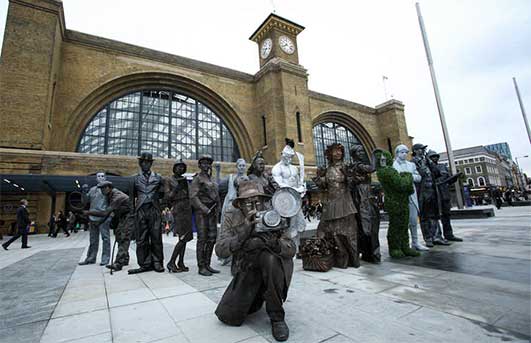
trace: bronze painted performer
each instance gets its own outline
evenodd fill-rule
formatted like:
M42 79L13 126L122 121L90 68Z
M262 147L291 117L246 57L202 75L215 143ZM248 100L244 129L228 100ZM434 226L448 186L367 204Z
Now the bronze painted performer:
M319 236L323 236L330 241L334 242L337 248L335 255L335 267L344 268L351 266L357 268L360 266L358 249L357 244L357 237L358 227L355 215L357 212L352 199L349 186L352 180L348 175L347 169L343 162L344 156L344 148L341 144L335 143L328 146L325 152L326 157L328 161L328 168L319 168L314 181L322 190L326 191L326 199L317 232Z
M375 199L371 195L371 174L376 171L374 154L373 153L371 165L366 163L366 154L362 146L359 145L352 148L350 151L352 161L348 168L349 173L353 176L353 184L351 188L352 197L358 213L356 216L358 221L358 246L360 250L362 259L365 261L373 263L379 263L381 259L379 239L379 227L380 221L379 210Z
M158 272L164 272L163 261L163 250L161 220L161 213L160 200L163 189L163 180L161 175L152 171L153 158L151 153L147 152L143 152L138 159L141 172L134 176L133 180L130 187L130 195L131 207L134 209L136 229L135 236L137 248L136 249L137 260L140 267L136 269L132 269L128 271L129 275L154 270Z
M200 171L194 178L190 188L190 200L195 213L195 219L197 230L197 246L196 251L198 267L198 274L205 276L210 276L214 273L219 273L219 271L211 267L211 259L217 235L217 219L220 202L217 183L211 179L213 158L208 155L204 155L199 158L198 163Z
M247 315L259 311L265 301L267 313L271 321L273 337L278 341L286 341L289 336L289 329L284 319L285 315L283 303L286 299L293 271L293 257L295 253L295 243L290 239L287 230L256 232L256 213L270 208L270 196L265 193L260 184L252 181L242 181L239 187L238 196L234 201L235 211L227 213L216 249L217 255L223 257L233 256L232 269L234 277L225 292L215 312L220 321L232 326L240 326L244 321Z
M187 165L181 160L176 161L173 167L173 176L166 179L165 188L165 196L168 203L171 208L173 219L172 225L173 225L172 231L178 235L179 240L174 249L171 258L167 265L168 272L186 272L190 269L184 265L184 256L187 242L193 240L192 223L192 210L189 196L188 181L184 175L187 169ZM178 262L176 266L175 262L178 257Z
M271 174L265 171L265 161L262 155L262 151L258 151L256 155L255 155L247 172L249 179L258 183L262 185L265 193L272 196L280 187Z

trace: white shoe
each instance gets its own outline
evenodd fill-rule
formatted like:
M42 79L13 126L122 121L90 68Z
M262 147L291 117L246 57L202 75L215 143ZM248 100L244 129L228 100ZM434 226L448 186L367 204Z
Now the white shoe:
M414 249L418 251L428 251L431 250L427 247L422 245L423 244L418 243L413 245L412 244L412 249Z

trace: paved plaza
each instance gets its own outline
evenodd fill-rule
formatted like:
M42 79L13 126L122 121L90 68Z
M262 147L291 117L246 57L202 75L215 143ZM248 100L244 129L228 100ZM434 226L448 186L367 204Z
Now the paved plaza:
M334 269L326 273L305 272L297 259L288 299L285 305L287 322L291 331L289 342L320 342L335 343L358 342L530 342L531 207L496 210L496 218L453 221L454 232L466 241L447 247L437 247L419 257L392 261L388 256L385 236L387 223L382 223L381 236L384 260L381 265L362 264L360 269ZM78 266L77 262L83 259L88 245L88 234L82 231L67 238L50 239L46 235L30 236L31 249L21 250L17 241L8 251L0 251L0 342L86 343L125 342L184 342L247 343L274 342L265 310L250 316L242 327L228 327L219 322L213 312L230 279L229 267L219 267L223 273L210 277L199 276L195 264L195 241L188 245L186 260L191 272L176 274L152 272L129 276L125 270L111 276L108 270L98 265ZM176 238L164 236L165 256L169 257ZM130 268L137 267L132 243Z

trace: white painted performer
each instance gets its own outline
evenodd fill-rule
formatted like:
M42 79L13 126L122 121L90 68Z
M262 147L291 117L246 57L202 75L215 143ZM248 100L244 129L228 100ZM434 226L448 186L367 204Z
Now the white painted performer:
M272 169L272 175L274 179L279 185L281 187L289 187L295 189L300 194L301 198L305 195L306 189L306 185L304 181L304 157L302 154L294 152L294 144L293 140L286 138L286 145L281 153L281 160ZM306 222L301 208L296 216L291 218L289 232L298 249L300 242L300 233L304 231L306 227ZM299 161L299 168L292 165L292 159L296 154Z
M416 249L418 251L425 251L429 249L420 243L418 237L417 224L419 208L416 190L414 186L414 193L409 196L409 226L412 244L411 245L412 249ZM407 172L412 174L414 183L419 183L421 180L421 176L418 172L415 164L406 159L409 151L408 147L400 143L395 149L395 159L393 163L393 168L399 172Z

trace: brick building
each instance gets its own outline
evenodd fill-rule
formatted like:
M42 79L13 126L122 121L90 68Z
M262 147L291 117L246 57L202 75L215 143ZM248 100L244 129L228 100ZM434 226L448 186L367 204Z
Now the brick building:
M152 151L155 157L154 169L165 175L170 174L173 161L177 158L189 159L192 173L196 167L194 162L201 153L211 153L218 162L221 175L233 171L233 162L240 156L249 161L257 150L263 149L266 160L271 164L277 161L286 136L296 140L296 150L304 154L308 168L307 177L311 177L316 165L324 163L324 147L336 140L349 146L360 144L368 152L377 147L387 149L400 143L411 145L404 116L404 106L400 101L394 100L372 107L312 91L308 87L308 72L299 62L298 35L304 30L303 26L273 14L269 15L249 38L257 47L260 68L254 75L195 60L70 30L66 27L62 3L55 0L10 0L1 57L0 72L2 100L0 104L0 172L10 182L0 181L2 217L11 220L14 212L7 210L16 199L26 195L30 201L30 214L41 224L47 222L51 209L63 209L69 191L76 189L77 183L65 179L55 184L46 181L48 176L70 176L80 182L100 169L112 175L132 175L137 169L136 156L142 151ZM18 175L39 175L20 184L18 188L13 187Z

